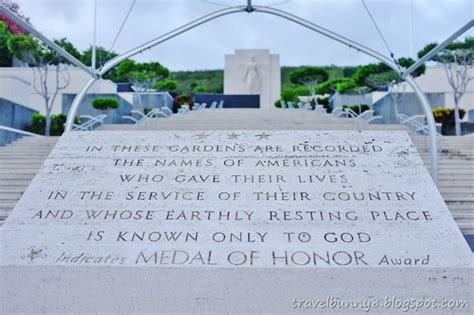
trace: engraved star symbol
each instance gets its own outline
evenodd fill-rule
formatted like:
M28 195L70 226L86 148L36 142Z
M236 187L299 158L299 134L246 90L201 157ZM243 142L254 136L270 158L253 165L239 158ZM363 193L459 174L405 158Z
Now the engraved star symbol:
M255 135L255 137L259 138L259 140L268 139L269 139L270 135L271 134L267 134L263 132L260 134Z
M237 140L240 135L241 134L237 134L234 132L230 134L227 134L229 140Z
M45 258L46 256L43 252L44 248L38 249L34 248L36 247L31 247L26 255L22 256L23 260L24 259L28 258L30 263L34 261L35 259L40 258Z
M195 135L197 136L199 140L207 140L207 139L210 135L205 133L205 132L200 133L202 134Z

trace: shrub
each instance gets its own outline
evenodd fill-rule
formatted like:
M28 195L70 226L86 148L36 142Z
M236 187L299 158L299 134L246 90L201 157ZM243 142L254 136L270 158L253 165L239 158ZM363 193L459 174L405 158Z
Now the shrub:
M179 95L177 95L174 99L174 104L177 105L187 104L191 105L193 104L192 97L187 93L183 93Z
M340 93L342 93L349 89L353 89L357 86L354 80L353 80L349 78L335 78L322 83L316 85L316 92L320 94L325 94L327 93L331 94L335 92L336 91Z
M294 102L298 101L298 96L309 96L310 94L309 90L306 87L302 86L294 86L296 87L287 88L282 90L281 94L281 98L285 101L290 101Z
M118 99L111 97L107 97L109 98L96 98L92 100L92 105L95 109L99 110L103 110L114 109L118 108L119 104L119 103Z
M340 93L343 93L347 91L355 89L357 86L357 84L352 80L346 80L348 81L341 82L336 85L336 91Z
M177 81L169 79L164 79L166 80L162 80L154 84L153 88L159 91L174 91L177 89L178 85Z
M345 105L342 105L344 111L346 108L350 109L355 112L355 113L359 115L360 114L367 110L371 109L370 108L368 105L364 104L349 104Z
M327 113L331 113L332 112L332 108L329 105L329 97L319 97L317 100L318 104L323 106L326 110Z
M206 92L206 88L205 87L201 85L198 85L194 87L193 92L194 93L202 93Z
M275 107L277 108L281 108L281 103L280 103L282 99L281 98L277 100L276 100L274 104Z
M44 134L45 132L46 117L37 112L32 115L32 119L31 123L26 126L26 130L38 134ZM64 125L67 119L66 115L62 114L52 115L51 116L50 136L61 136L64 131ZM75 122L78 123L78 118L76 118Z
M355 67L345 67L342 69L343 75L346 78L351 78L354 74L357 68Z
M291 83L298 84L306 84L309 82L323 82L328 80L329 76L328 72L324 69L319 67L302 67L294 70L289 73L289 79Z
M447 124L452 124L455 122L454 115L454 109L450 108L441 107L437 107L432 109L435 121L438 123ZM460 120L461 119L463 118L465 114L465 110L461 109L459 109Z
M327 97L318 97L317 100L318 104L325 106L325 107L329 105L329 98Z

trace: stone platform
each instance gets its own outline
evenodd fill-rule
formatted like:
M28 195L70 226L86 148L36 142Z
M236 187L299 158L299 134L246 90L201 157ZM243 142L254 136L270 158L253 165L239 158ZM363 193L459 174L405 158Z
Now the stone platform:
M27 312L122 312L267 313L290 313L304 310L298 301L336 298L341 301L361 301L379 313L400 313L400 307L385 305L390 299L423 301L427 299L472 301L472 254L406 132L356 131L234 130L214 131L108 131L68 133L62 137L0 231L2 247L0 262L1 281L8 284L2 295L2 313ZM318 313L364 313L363 306L351 308L317 308ZM420 308L421 313L434 314L433 308ZM470 308L459 308L461 312L470 313Z

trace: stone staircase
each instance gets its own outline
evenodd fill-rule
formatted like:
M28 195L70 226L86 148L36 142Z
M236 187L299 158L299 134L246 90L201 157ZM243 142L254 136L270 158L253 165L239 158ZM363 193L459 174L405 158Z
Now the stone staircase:
M206 110L163 118L150 119L138 125L103 125L100 130L177 130L258 129L302 129L349 130L353 129L362 130L408 130L399 125L365 125L353 119L338 118L314 112L298 110L225 109L221 110ZM444 137L439 140L440 153L439 170L439 189L461 230L465 234L474 236L474 137ZM0 226L5 220L47 156L57 141L58 137L26 137L0 149ZM412 139L428 169L430 168L429 140L427 137L417 136L409 132Z

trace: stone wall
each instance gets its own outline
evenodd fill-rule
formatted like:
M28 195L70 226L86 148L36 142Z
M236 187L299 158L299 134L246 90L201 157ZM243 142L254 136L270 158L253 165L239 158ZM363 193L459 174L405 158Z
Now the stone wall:
M133 93L133 103L134 109L141 109L142 111L146 108L151 109L156 108L167 107L171 110L173 110L173 99L171 95L167 92L145 92L141 93Z
M114 124L124 123L122 116L126 115L130 115L133 108L133 105L122 98L116 94L87 94L84 98L77 112L76 116L84 115L97 116L105 113L102 111L96 110L91 103L93 99L98 98L103 98L110 97L117 98L120 103L118 108L113 110L106 111L107 117L103 123ZM74 99L76 95L74 94L63 94L62 107L62 113L67 115Z
M24 130L27 124L31 122L32 116L36 111L5 99L0 98L0 108L1 112L0 117L0 125L17 129ZM16 133L10 132L4 130L0 130L0 146L3 146L17 139L22 137L22 135Z
M260 108L260 99L259 95L230 95L222 94L204 93L195 94L195 103L206 103L208 107L214 102L224 101L224 108Z
M420 103L419 103L418 99L414 93L396 93L398 101L397 108L398 112L410 116L425 114ZM396 111L394 99L391 95L387 95L372 105L376 115L382 116L383 123L389 124L398 123L398 120L396 116ZM439 107L444 107L445 101L445 97L444 93L425 93L432 108Z
M359 104L373 105L372 104L372 95L370 94L343 94L335 93L330 100L330 105L333 109L344 105Z

